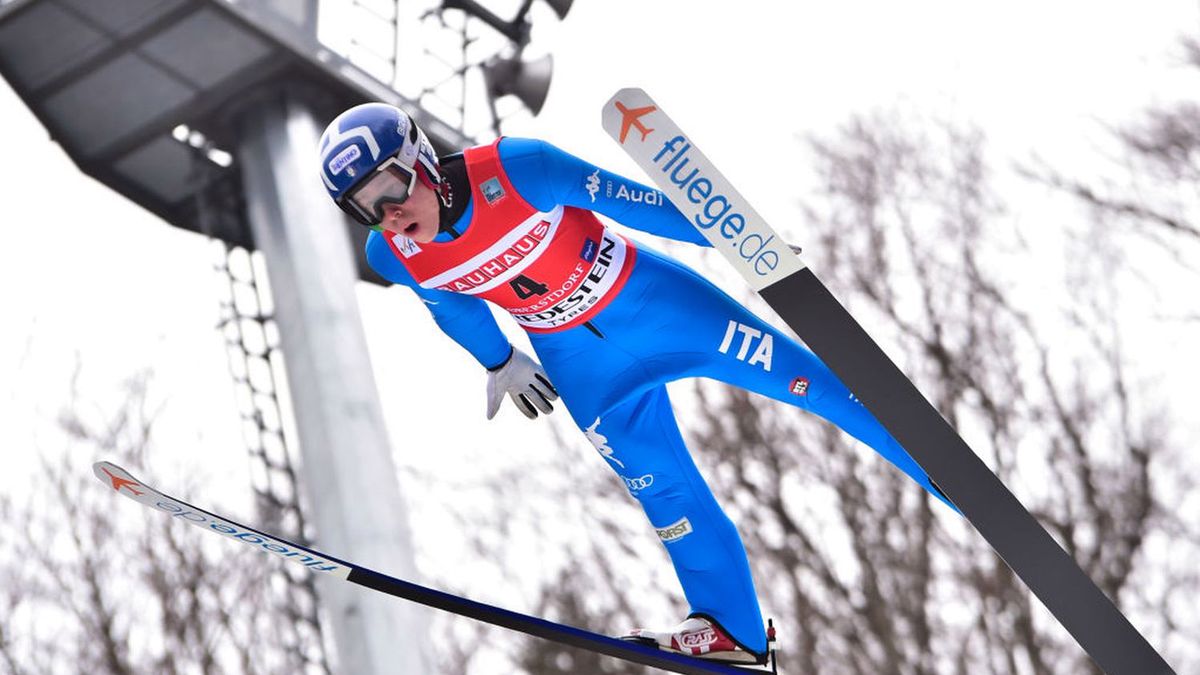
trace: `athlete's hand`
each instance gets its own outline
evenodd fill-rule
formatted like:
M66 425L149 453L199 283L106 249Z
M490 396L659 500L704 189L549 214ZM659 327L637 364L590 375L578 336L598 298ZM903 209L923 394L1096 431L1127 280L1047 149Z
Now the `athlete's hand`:
M558 399L558 394L548 379L542 367L525 353L513 347L508 360L494 369L489 370L487 386L487 419L492 420L500 406L503 397L506 392L521 412L530 419L537 418L539 409L543 414L550 414L553 409L551 401Z

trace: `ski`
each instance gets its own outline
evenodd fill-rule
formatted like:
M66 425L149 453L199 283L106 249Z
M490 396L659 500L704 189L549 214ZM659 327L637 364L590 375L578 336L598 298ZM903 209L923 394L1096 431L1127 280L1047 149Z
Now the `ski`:
M565 645L676 673L732 675L769 672L760 667L732 665L698 659L595 633L478 602L386 575L269 534L215 514L155 490L113 463L103 461L93 464L94 475L103 483L119 493L151 509L301 565L315 574L329 575L367 588L435 608Z
M994 549L1069 632L1100 668L1113 675L1171 674L1173 670L941 416L803 262L715 168L690 139L642 89L628 88L619 91L603 106L602 125L607 132L791 328L820 357L903 446Z

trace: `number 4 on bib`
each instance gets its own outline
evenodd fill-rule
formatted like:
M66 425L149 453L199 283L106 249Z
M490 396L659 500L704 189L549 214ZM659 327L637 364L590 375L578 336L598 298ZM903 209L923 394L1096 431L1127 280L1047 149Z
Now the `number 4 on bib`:
M549 289L547 285L539 283L529 277L522 274L513 279L509 282L510 286L519 298L523 300L536 296L541 296L546 294Z

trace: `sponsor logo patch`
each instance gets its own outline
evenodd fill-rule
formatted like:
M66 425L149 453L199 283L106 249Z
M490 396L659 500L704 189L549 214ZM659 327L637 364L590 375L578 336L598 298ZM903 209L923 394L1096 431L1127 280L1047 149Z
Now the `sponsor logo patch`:
M799 396L806 396L809 385L809 379L801 376L802 377L796 377L791 383L789 389L790 393Z
M614 191L614 181L610 180L606 182L606 197L634 203L643 203L661 206L664 202L664 195L660 191L649 188L644 189L636 186L632 188L623 183L617 183Z
M330 172L335 175L339 174L345 169L347 165L361 157L361 152L357 145L351 145L340 152L331 159L328 165ZM348 175L353 176L353 171Z
M608 438L596 430L601 421L598 416L594 423L584 431L585 435L603 457L624 469L624 465L619 459L615 458L613 449L607 445Z
M493 177L481 183L481 190L485 199L489 205L495 203L505 196L505 192L498 178Z
M654 484L654 476L650 473L637 478L628 478L621 476L631 494L635 494L640 491L649 487Z
M413 240L407 237L400 235L394 235L392 239L397 248L405 258L409 258L421 252L420 246Z
M590 196L592 204L596 201L596 195L599 190L600 184L599 169L596 169L594 173L589 176L586 182L585 187Z
M686 633L680 636L680 644L684 647L693 649L710 645L718 641L718 637L716 631L711 628L709 628L693 633Z
M595 259L598 248L597 243L593 240L589 238L585 242L580 254L581 258L589 263L594 261Z
M656 528L656 532L659 537L664 543L668 543L676 541L691 533L693 529L688 519L684 517L674 523L663 528Z

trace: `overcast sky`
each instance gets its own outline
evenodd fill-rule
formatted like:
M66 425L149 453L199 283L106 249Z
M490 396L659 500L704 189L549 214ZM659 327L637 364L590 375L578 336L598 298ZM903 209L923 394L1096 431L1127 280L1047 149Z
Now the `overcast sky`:
M995 163L1026 158L1035 150L1061 168L1086 175L1105 140L1104 125L1124 122L1146 105L1195 94L1196 71L1179 65L1178 35L1198 29L1195 1L1109 2L1015 0L1004 4L945 0L809 2L578 1L561 24L538 4L531 55L554 54L555 74L546 108L537 119L514 117L505 133L540 137L612 170L637 176L634 166L600 128L600 106L621 86L640 86L653 95L768 220L798 243L807 244L795 199L806 190L800 168L809 159L800 136L829 133L850 115L877 109L900 109L982 126ZM7 85L0 85L0 190L0 432L8 457L18 462L55 437L51 430L78 359L84 395L110 404L122 378L152 367L158 398L167 400L155 469L168 471L172 452L185 464L246 466L221 339L216 331L217 305L210 244L200 236L176 230L78 172ZM402 289L362 288L359 293L373 361L398 458L432 472L457 471L463 454L489 448L502 457L529 444L548 450L550 443L510 408L491 424L484 420L484 374L468 356L439 333L418 301ZM1039 203L1009 202L1023 219L1044 213ZM295 177L320 189L314 173ZM1195 376L1194 358L1183 374Z

